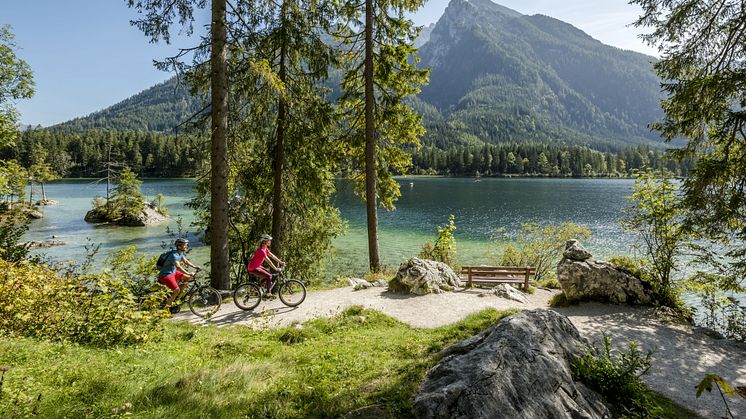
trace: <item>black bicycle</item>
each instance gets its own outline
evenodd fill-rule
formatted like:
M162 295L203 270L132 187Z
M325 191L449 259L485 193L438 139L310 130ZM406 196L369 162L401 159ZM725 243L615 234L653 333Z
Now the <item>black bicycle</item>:
M197 316L204 318L208 318L215 314L220 309L222 302L221 294L216 289L205 283L198 281L197 278L201 270L197 269L192 277L188 282L187 286L182 293L183 297L182 301L186 301L189 307L191 312Z
M263 298L270 295L265 286L260 282L260 278L250 274L248 281L241 284L236 288L233 294L234 303L242 310L253 310L258 306ZM301 304L306 299L306 288L302 281L295 279L289 279L285 276L284 269L279 269L274 276L275 282L273 290L277 290L278 297L286 306L295 307Z

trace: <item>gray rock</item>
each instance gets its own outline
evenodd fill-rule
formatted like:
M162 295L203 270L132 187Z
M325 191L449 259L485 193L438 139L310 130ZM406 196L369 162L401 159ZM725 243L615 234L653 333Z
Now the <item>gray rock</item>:
M586 299L617 304L627 303L632 304L650 304L652 300L650 293L652 289L651 285L609 263L590 259L583 261L563 258L557 266L557 276L562 289L568 299Z
M27 216L32 219L39 219L43 218L43 213L37 210L33 209L27 211Z
M55 200L48 199L46 200L40 200L36 202L36 205L39 206L48 206L57 205L59 202Z
M524 293L508 284L499 284L493 288L492 293L499 297L508 299L527 304L528 300Z
M46 240L44 241L31 241L24 243L24 247L25 246L30 249L41 248L49 248L49 247L65 245L66 243L61 240Z
M358 290L371 288L373 285L368 281L364 279L356 278L348 278L348 280L353 288L355 289L353 290Z
M416 258L412 258L407 262L401 265L396 277L389 283L389 289L393 291L410 293L417 295L424 295L430 293L440 293L446 291L451 291L456 287L462 287L460 277L447 265L441 262Z
M414 401L415 416L419 418L447 417L455 418L609 418L610 414L599 395L581 383L573 381L570 366L573 360L584 355L588 343L566 317L548 309L522 312L507 318L476 336L449 347L441 353L443 359L430 370Z
M385 281L381 279L379 279L375 281L371 284L375 287L387 287L388 285L389 284Z
M566 242L565 250L562 257L573 260L582 261L592 258L592 254L585 249L577 240L570 240Z

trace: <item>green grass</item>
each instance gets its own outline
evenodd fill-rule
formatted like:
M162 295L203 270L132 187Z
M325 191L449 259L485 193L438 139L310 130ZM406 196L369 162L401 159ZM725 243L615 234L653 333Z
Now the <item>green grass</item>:
M658 407L658 416L663 419L681 419L685 418L690 419L704 419L702 416L693 411L679 405L662 395L654 391L649 391L649 396L652 404Z
M437 329L414 329L378 312L352 307L335 318L313 320L302 325L275 330L256 331L244 326L219 328L167 322L162 340L136 347L103 349L18 338L0 339L0 366L11 366L5 374L0 396L0 417L20 416L33 410L41 417L101 417L127 413L140 417L336 417L356 408L375 404L382 405L391 417L411 414L411 397L427 371L435 361L435 354L447 345L472 335L513 312L485 310L451 326Z
M19 338L0 338L0 366L9 366L0 389L0 417L20 417L34 413L41 417L115 417L127 415L142 418L180 417L259 417L268 418L313 417L337 417L362 406L379 405L389 417L411 417L412 398L427 371L436 361L436 354L448 345L477 333L515 311L484 310L453 325L436 329L414 329L378 312L352 307L332 319L319 319L281 329L256 331L244 326L201 327L183 323L166 322L164 336L160 341L139 346L104 349Z

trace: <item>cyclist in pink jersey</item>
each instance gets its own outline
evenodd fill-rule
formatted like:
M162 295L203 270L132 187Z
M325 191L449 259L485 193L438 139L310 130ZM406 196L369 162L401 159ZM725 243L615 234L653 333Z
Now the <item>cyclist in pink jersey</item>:
M279 270L272 261L273 258L280 266L285 265L285 262L282 261L269 250L272 238L270 235L264 234L261 237L261 243L247 266L247 270L249 273L262 278L262 283L267 282L267 292L270 293L274 284L271 273L262 266L265 260L269 263L270 267L275 270Z

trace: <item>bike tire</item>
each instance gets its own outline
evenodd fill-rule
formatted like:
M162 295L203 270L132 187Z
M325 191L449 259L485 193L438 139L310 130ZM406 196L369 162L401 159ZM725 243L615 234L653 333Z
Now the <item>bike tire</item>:
M242 310L249 311L255 309L260 304L262 296L262 291L258 286L252 283L243 283L236 288L233 293L233 297L235 305Z
M195 288L187 297L187 304L194 315L204 318L208 318L215 314L219 310L222 303L222 298L219 292L215 289L209 286Z
M306 290L305 286L301 281L294 279L289 279L282 284L278 292L280 300L287 306L291 307L295 307L301 304L306 299Z

